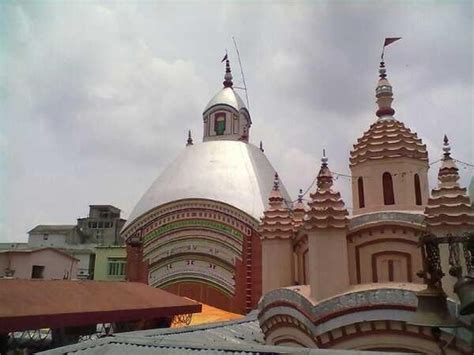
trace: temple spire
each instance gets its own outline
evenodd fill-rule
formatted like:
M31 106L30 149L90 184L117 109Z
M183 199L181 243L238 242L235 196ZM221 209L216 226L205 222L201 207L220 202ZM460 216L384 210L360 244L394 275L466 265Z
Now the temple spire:
M226 64L226 68L225 73L223 85L227 88L228 87L232 88L233 84L232 79L233 79L230 66L230 62L228 58L225 59ZM226 56L227 58L227 55Z

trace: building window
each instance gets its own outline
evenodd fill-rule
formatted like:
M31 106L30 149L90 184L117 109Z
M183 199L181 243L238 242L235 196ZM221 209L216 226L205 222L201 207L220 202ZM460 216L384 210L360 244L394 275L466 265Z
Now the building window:
M43 236L43 240L48 240L49 234L44 234Z
M45 267L43 266L37 265L33 265L32 267L32 271L31 278L34 279L43 279L44 277L44 271Z
M216 135L223 135L225 131L226 121L225 114L221 113L222 114L216 114L215 119L215 129Z
M421 190L419 174L415 174L414 177L415 199L416 205L422 205Z
M386 172L383 175L383 190L384 204L387 205L391 205L395 204L394 196L393 183L392 177L390 173Z
M365 207L364 190L363 179L364 178L360 177L358 179L358 190L359 204L359 208L363 208Z
M126 260L125 258L108 258L108 276L124 276L125 274Z

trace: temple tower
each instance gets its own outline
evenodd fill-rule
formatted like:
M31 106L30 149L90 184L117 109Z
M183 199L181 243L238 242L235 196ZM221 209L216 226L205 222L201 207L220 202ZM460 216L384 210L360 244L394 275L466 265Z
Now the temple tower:
M400 121L394 118L395 111L392 107L393 97L392 87L387 78L385 64L381 62L379 70L379 79L376 89L377 119L354 145L350 155L350 167L352 174L352 190L353 212L348 231L348 239L350 274L351 283L356 284L384 282L421 282L416 272L422 268L421 255L418 245L419 235L424 232L424 211L428 198L428 153L420 138Z
M439 237L445 236L448 234L457 235L474 230L474 211L466 188L461 188L458 182L459 178L458 169L455 162L451 156L451 148L446 134L444 137L443 155L441 164L438 175L438 186L432 190L432 195L429 199L425 210L427 230ZM450 297L454 297L453 287L456 281L456 278L448 274L449 266L449 253L447 244L440 245L440 254L442 270L446 271L442 281L444 290Z
M376 94L378 109L376 113L378 118L354 145L350 158L350 167L353 178L352 186L354 215L373 212L390 211L423 211L429 196L427 172L429 167L426 147L418 136L402 123L394 118L395 111L391 106L393 99L392 87L387 78L385 64L381 62L379 73L379 79L376 89Z
M318 301L330 297L347 289L349 285L348 255L346 238L348 218L348 213L339 192L333 191L333 177L328 165L328 159L323 155L321 167L317 179L317 191L310 195L309 209L303 227L308 236L309 270L309 281L311 289L311 297Z
M294 284L294 271L293 248L293 222L280 190L278 174L275 174L274 186L270 194L269 201L269 205L262 218L259 229L261 237L262 253L262 291L265 293L271 290L282 287L290 286Z

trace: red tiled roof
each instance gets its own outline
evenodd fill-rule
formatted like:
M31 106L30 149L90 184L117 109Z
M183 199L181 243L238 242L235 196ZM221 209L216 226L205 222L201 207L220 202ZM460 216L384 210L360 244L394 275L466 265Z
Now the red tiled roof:
M166 317L170 317L177 314L197 313L201 311L201 305L194 301L183 298L162 290L140 283L100 281L41 280L0 279L0 333L14 331L44 328L54 328L87 325L106 322L119 322Z

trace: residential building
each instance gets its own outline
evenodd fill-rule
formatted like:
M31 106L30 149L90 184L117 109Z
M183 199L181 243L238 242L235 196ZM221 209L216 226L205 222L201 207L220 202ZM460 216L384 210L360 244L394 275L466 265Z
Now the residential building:
M47 247L48 248L8 250L4 250L0 251L0 277L8 277L20 279L77 279L78 265L79 260L64 252L55 248Z
M125 246L117 246L113 245L111 246L96 246L95 251L94 280L103 281L114 281L125 280L126 268L126 250Z

